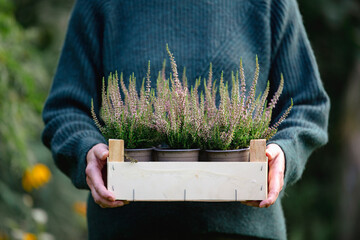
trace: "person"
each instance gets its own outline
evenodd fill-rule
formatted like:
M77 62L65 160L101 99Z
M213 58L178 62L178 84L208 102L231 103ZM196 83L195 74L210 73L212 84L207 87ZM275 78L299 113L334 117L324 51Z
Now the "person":
M296 0L226 1L222 0L214 1L176 1L142 0L137 1L77 0L73 9L60 59L50 92L43 111L45 126L42 137L44 144L51 149L55 161L59 169L68 175L77 188L90 190L87 212L89 239L193 239L254 239L259 238L286 239L286 226L281 204L284 188L296 182L301 176L308 158L313 151L328 142L327 129L330 103L321 81L316 61L304 28ZM224 79L231 80L231 71L236 70L241 58L247 76L250 76L255 68L255 56L258 55L261 69L257 89L263 92L269 79L271 88L269 96L273 95L279 85L281 73L285 80L283 92L273 114L273 121L277 120L293 98L293 109L285 121L281 124L277 133L267 144L266 154L269 159L269 194L266 200L259 202L230 202L226 203L190 202L128 202L113 199L114 195L106 189L104 168L108 154L108 149L105 140L96 127L91 117L90 108L92 97L97 114L101 105L101 94L102 78L117 70L127 76L133 73L145 76L148 61L151 60L151 73L162 69L162 62L166 57L166 43L176 58L179 68L186 66L189 86L198 76L206 76L211 61L214 75L218 79L223 69ZM247 87L252 79L247 77Z

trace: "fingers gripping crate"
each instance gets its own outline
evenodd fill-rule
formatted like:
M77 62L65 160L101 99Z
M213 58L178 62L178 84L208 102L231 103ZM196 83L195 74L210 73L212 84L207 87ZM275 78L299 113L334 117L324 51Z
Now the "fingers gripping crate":
M108 190L114 193L116 199L120 200L137 201L207 201L211 202L216 201L234 201L257 200L263 200L267 198L268 172L268 161L265 154L266 146L266 141L261 139L259 140L252 140L250 146L250 162L140 162L134 163L128 162L124 162L124 140L109 140L109 156L107 164L107 184Z

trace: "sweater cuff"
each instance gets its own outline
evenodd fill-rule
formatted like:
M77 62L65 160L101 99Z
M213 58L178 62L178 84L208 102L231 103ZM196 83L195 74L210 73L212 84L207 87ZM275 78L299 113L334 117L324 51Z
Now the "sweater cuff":
M88 152L91 148L97 144L102 143L107 144L104 138L95 136L88 136L83 138L79 140L77 156L78 163L76 171L74 171L71 177L72 181L76 188L90 190L88 185L86 181L86 175L85 171L87 164L87 162L86 157Z
M272 143L276 144L281 148L284 153L285 159L284 183L283 189L284 189L294 183L299 179L302 174L303 170L303 168L300 163L300 159L298 157L297 152L295 148L295 144L292 140L288 139L279 139L277 140L270 141L266 144L270 144Z

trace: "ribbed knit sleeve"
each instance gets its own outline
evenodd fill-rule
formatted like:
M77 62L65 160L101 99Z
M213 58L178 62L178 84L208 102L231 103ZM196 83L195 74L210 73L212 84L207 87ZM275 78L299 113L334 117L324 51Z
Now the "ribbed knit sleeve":
M92 120L90 112L91 98L93 98L97 109L99 108L99 93L102 69L101 62L101 53L103 30L103 18L97 9L102 7L94 5L94 1L76 1L69 24L68 30L62 52L51 90L43 111L43 119L45 123L45 128L43 132L42 139L45 145L51 149L53 156L57 165L64 173L70 177L74 185L78 188L88 188L86 181L85 171L86 165L86 155L89 149L96 144L101 142L105 143L105 140L97 129Z
M283 111L290 105L290 99L293 99L294 105L291 113L285 121L281 124L277 133L269 143L274 142L278 144L284 151L286 159L285 182L285 186L296 182L301 176L304 170L306 162L311 153L317 148L325 144L328 140L327 130L330 105L329 99L323 87L318 70L314 55L305 31L296 1L294 0L282 0L280 1L272 1L271 10L272 52L271 63L270 82L279 85L281 73L283 74L285 82L284 89L277 106L283 106L279 109ZM274 122L281 116L282 112L280 112L278 107L274 112ZM274 86L273 92L278 87Z

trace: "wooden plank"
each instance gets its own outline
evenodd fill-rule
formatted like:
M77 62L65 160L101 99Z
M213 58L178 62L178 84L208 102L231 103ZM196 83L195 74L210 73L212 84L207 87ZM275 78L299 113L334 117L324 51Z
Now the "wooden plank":
M108 161L111 162L124 162L124 140L113 139L109 139L109 156Z
M258 139L254 140L251 140L250 143L250 162L267 162L266 153L266 140L264 139Z
M267 196L267 162L140 162L136 163L124 162L108 162L108 189L113 192L117 199L132 201L230 201L253 200L264 200Z

